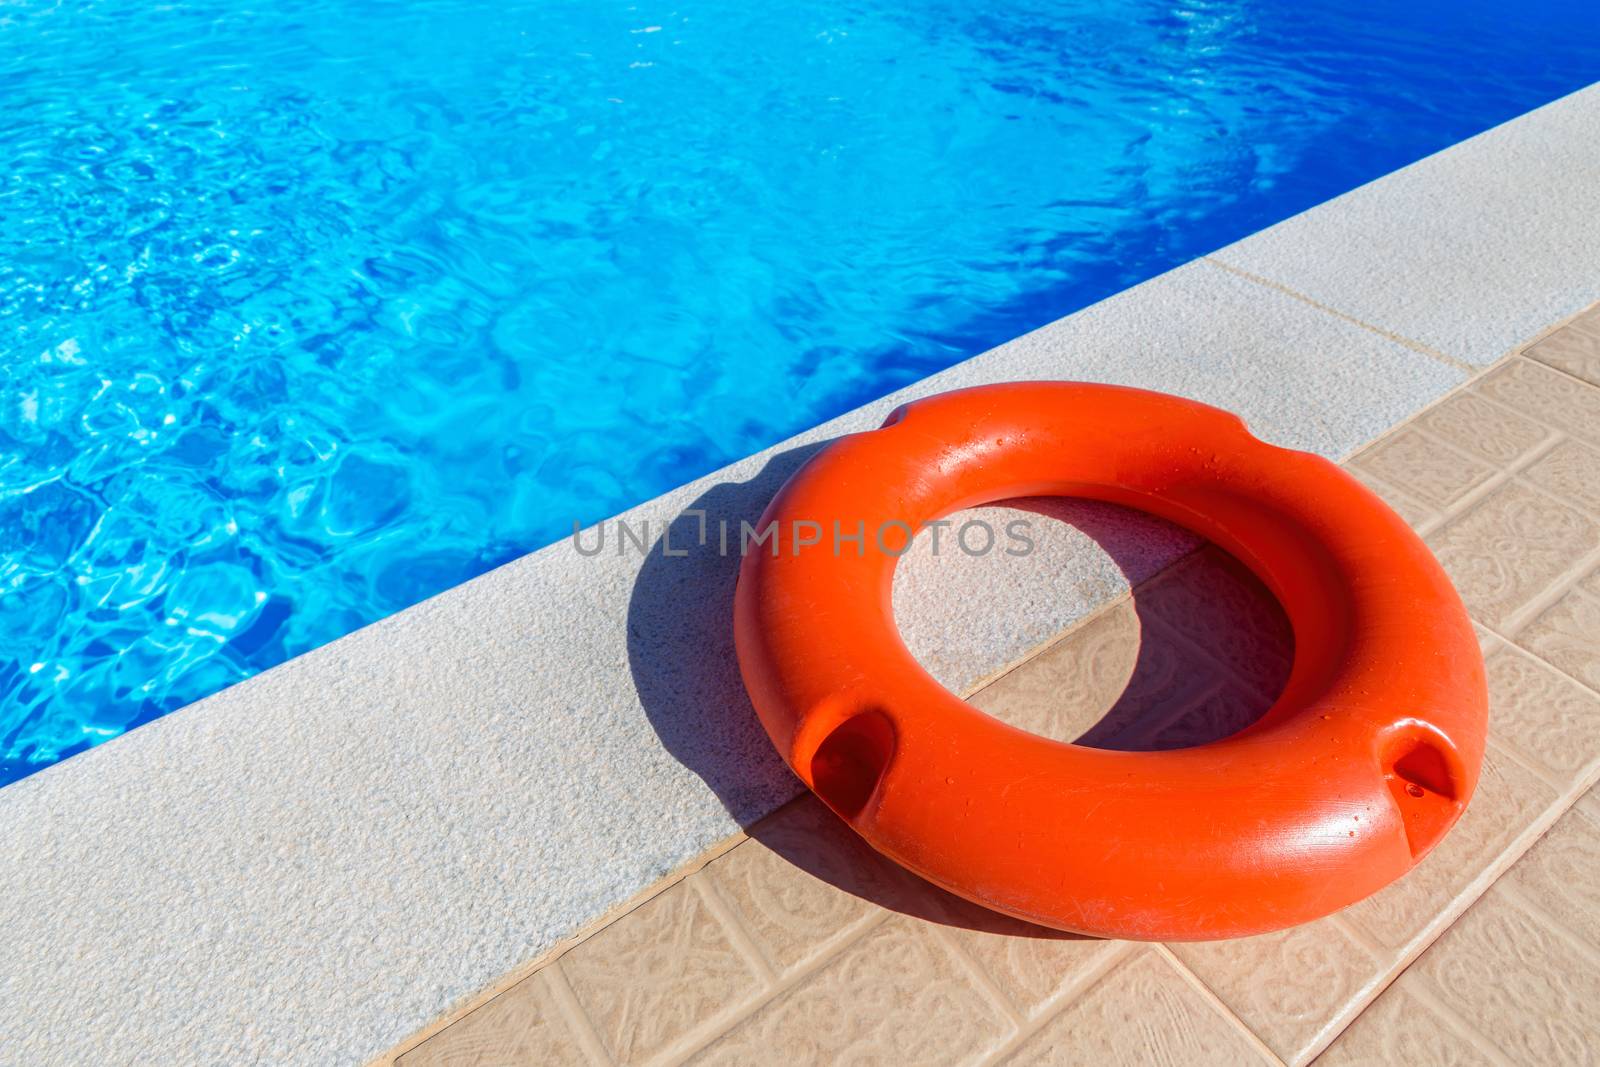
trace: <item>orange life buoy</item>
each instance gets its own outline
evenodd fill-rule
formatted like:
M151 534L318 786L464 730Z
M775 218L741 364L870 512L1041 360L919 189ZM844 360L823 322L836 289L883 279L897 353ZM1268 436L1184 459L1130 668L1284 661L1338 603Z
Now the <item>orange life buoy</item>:
M1205 939L1263 932L1314 919L1360 900L1407 872L1450 829L1474 791L1485 746L1487 699L1481 651L1460 599L1441 567L1409 526L1355 479L1321 457L1262 443L1234 415L1190 400L1126 387L1035 381L980 387L928 397L899 408L880 429L841 438L812 458L775 496L761 522L787 539L746 552L735 598L735 635L742 676L767 732L795 773L877 850L934 883L991 909L1067 931L1138 939ZM1262 718L1234 736L1193 748L1148 752L1096 751L1017 730L978 711L942 687L917 664L900 639L890 608L891 576L906 531L968 506L1032 495L1091 496L1171 519L1218 544L1251 568L1283 604L1296 647L1286 689ZM831 536L835 521L848 535L842 550Z

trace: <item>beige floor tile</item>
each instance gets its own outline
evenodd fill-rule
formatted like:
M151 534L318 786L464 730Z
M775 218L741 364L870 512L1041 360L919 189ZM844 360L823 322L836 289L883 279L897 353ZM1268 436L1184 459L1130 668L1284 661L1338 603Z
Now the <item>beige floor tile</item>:
M1600 698L1519 650L1507 647L1493 653L1486 661L1490 691L1491 735L1498 744L1517 753L1564 787L1584 777L1592 763L1600 756Z
M1513 481L1493 491L1473 508L1432 533L1427 540L1475 617L1494 627L1504 626L1516 611L1553 585L1579 560L1600 547L1600 523L1520 483Z
M1503 1062L1483 1042L1409 992L1403 980L1384 993L1353 1022L1316 1061L1318 1067L1397 1067L1404 1064L1420 1067L1462 1067Z
M1350 473L1374 492L1393 510L1414 528L1419 528L1439 517L1437 512L1398 489L1365 471L1355 467L1349 467Z
M1292 632L1280 605L1255 576L1233 558L1215 547L1206 547L1145 585L1138 593L1140 618L1151 618L1199 648L1242 683L1270 700L1277 696L1287 678L1293 651Z
M1490 749L1480 774L1479 786L1460 821L1428 856L1402 879L1341 913L1343 920L1375 944L1397 955L1441 913L1460 904L1462 895L1499 858L1512 843L1557 798L1554 790L1515 760Z
M1600 818L1585 805L1569 811L1506 875L1506 882L1554 918L1564 929L1585 941L1590 948L1600 953Z
M1595 958L1501 887L1496 885L1447 931L1412 968L1439 1000L1446 1003L1514 1064L1591 1063L1600 1040L1600 969Z
M1013 726L1058 740L1072 741L1096 726L1113 706L1140 666L1140 625L1132 600L1125 599L1096 615L1049 648L967 698L972 705ZM1161 678L1169 672L1153 669L1153 664L1145 666L1142 684L1147 701L1163 702ZM1102 728L1114 733L1114 723L1108 720Z
M1215 664L1184 641L1176 641L1160 625L1143 622L1133 600L1125 600L1098 615L1064 639L968 698L969 703L1013 726L1059 740L1074 741L1096 747L1125 748L1174 719L1224 683L1224 675Z
M1275 933L1227 941L1170 945L1175 955L1278 1055L1288 1062L1302 1062L1322 1043L1328 1031L1355 1000L1365 998L1386 967L1333 920L1326 919Z
M1218 689L1203 696L1173 719L1139 738L1138 750L1167 750L1201 745L1230 736L1260 718L1272 704L1272 700L1230 681Z
M875 852L809 792L752 828L751 838L708 865L704 874L733 909L774 971L783 976L827 951L865 925L883 918L885 908L912 908L911 896L919 893L930 899L939 891L906 873Z
M1517 357L1481 378L1475 386L1477 391L1530 417L1593 443L1600 440L1600 389L1531 360Z
M541 971L515 985L413 1049L397 1058L395 1067L510 1067L514 1065L537 1064L562 1067L588 1064L549 986L548 975Z
M970 1062L998 1047L1015 1029L1004 1013L978 990L965 969L928 925L895 916L846 949L803 983L782 993L694 1057L694 1063L711 1065L790 1064L956 1064Z
M1228 1019L1155 950L1143 947L1048 1021L1003 1062L1011 1067L1094 1064L1228 1065L1272 1062Z
M1600 387L1600 319L1590 314L1555 332L1526 350L1526 356Z
M1348 461L1350 466L1373 475L1436 510L1447 510L1473 489L1494 475L1496 468L1456 450L1413 425L1407 425Z
M1600 824L1600 786L1591 786L1575 803L1572 809L1584 812L1593 821Z
M1600 690L1600 598L1580 589L1574 589L1536 618L1518 634L1518 643L1541 658L1593 689Z
M959 948L980 966L1020 1015L1031 1017L1047 1007L1064 992L1074 988L1129 948L1128 943L1060 933L1006 917L953 897L948 910L955 924L945 931Z
M674 886L601 930L557 962L612 1057L619 1063L641 1063L700 1026L760 994L763 985L756 970L743 957L697 890L686 881Z
M1472 391L1459 391L1418 417L1418 424L1439 438L1499 469L1507 468L1550 436L1550 431L1533 419L1490 401Z
M1559 443L1548 453L1529 466L1522 476L1529 482L1540 487L1565 503L1584 510L1593 516L1600 515L1600 450L1572 439L1568 439Z

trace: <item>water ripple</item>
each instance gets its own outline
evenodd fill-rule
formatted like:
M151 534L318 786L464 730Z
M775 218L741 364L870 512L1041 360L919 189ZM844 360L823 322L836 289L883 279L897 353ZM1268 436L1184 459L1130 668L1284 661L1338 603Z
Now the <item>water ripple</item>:
M0 782L26 774L561 536L573 519L597 519L1556 96L1596 76L1596 12L1588 2L1257 3L1219 0L898 4L409 0L282 4L10 1L0 22L0 478Z

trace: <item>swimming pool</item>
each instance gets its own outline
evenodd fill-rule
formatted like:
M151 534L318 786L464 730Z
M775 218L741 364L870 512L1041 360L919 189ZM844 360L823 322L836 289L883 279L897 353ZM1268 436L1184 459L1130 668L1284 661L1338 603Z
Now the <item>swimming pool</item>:
M0 5L0 147L9 163L0 194L0 783L13 780L349 631L763 446L1588 83L1600 68L1592 6L1573 2L1391 4L1196 2L837 3L375 2L247 4L22 3Z

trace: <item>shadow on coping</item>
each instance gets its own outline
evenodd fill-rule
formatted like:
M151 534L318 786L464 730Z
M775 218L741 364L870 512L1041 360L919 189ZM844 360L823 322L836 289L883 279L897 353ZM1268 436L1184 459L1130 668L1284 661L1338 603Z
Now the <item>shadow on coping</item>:
M1077 937L988 911L934 887L879 856L812 796L787 805L801 788L766 736L743 686L736 660L732 624L740 520L755 525L774 493L824 442L779 452L749 482L717 484L698 498L671 523L671 558L657 539L637 574L627 616L630 669L642 704L665 749L703 780L753 840L815 878L880 906L938 923L1017 936L1062 939ZM1001 504L1073 526L1094 540L1123 571L1133 589L1132 610L1101 611L1029 661L1029 671L1004 674L968 698L975 705L1025 729L1090 747L1136 751L1200 745L1236 732L1263 716L1284 686L1292 658L1291 632L1279 604L1241 564L1209 544L1153 577L1145 572L1153 517L1129 509L1073 498L1038 498ZM715 529L719 518L729 522L729 551L723 555ZM705 513L711 532L702 546L698 511Z

